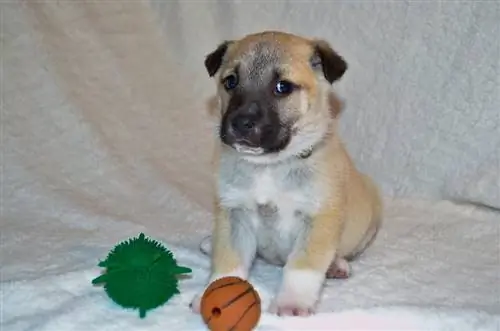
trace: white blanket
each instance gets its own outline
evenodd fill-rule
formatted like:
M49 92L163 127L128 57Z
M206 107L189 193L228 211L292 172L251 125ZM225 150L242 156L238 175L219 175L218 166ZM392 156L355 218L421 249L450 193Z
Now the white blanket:
M358 166L378 181L387 199L385 223L377 242L353 266L353 278L328 282L318 315L307 319L274 317L264 313L258 330L498 330L500 321L500 97L498 79L500 71L500 4L496 2L411 2L269 1L265 3L210 1L46 1L0 2L1 48L1 218L1 330L15 331L40 330L204 330L202 321L186 307L193 294L201 289L208 272L208 259L197 249L202 238L209 233L211 217L211 175L209 165L213 144L210 121L203 105L215 89L203 66L203 57L222 40L259 30L275 28L328 39L346 59L350 67L344 79L335 87L347 105L341 124L345 141ZM181 294L143 319L113 304L102 289L89 283L101 271L97 264L116 243L142 232L166 243L182 264L193 268L193 278L181 281ZM267 306L280 276L279 269L259 263L251 278ZM443 199L464 202L461 206Z
M188 306L193 295L202 288L208 275L209 262L204 254L188 246L198 242L199 237L190 233L159 233L154 226L110 221L88 222L85 229L62 221L39 232L17 231L15 223L7 228L12 237L9 247L16 249L8 264L3 263L3 309L2 325L4 330L14 331L35 330L59 331L84 330L206 330L200 316L191 313ZM257 330L444 330L462 331L498 330L500 320L499 259L495 253L499 237L498 216L466 207L460 208L448 203L433 204L391 202L386 225L377 242L362 258L353 264L352 279L328 281L318 314L311 318L277 318L265 312L281 274L279 269L258 262L251 278L263 301L263 315ZM193 268L192 277L180 281L181 293L159 308L148 312L145 319L140 319L137 311L126 310L114 304L101 287L93 287L90 281L102 272L96 265L118 241L138 235L141 231L164 242L173 252L179 264ZM192 238L184 244L171 244L178 235ZM192 213L195 206L184 203L186 214ZM181 223L183 217L179 215L171 224ZM182 199L173 197L175 202L182 204ZM34 259L41 254L47 257Z

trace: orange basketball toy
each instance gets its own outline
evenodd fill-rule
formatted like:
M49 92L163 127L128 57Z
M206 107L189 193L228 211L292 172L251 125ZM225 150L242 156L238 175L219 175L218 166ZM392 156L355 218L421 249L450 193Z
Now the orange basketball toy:
M252 331L257 325L261 315L261 302L260 297L257 292L249 282L237 277L224 277L216 280L209 285L202 296L201 303L201 314L204 321L211 331L225 331L229 330L238 331Z

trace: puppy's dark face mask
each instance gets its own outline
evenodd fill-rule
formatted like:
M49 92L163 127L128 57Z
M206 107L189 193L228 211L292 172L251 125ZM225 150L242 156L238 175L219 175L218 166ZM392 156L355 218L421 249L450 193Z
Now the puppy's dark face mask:
M270 90L271 88L267 86L255 86L254 82L250 81L247 87L243 86L232 92L227 106L221 119L220 128L220 138L223 143L249 153L263 154L278 152L286 148L290 140L291 132L291 121L280 117L279 102ZM234 79L232 76L228 79Z
M320 111L327 106L322 101L327 100L320 85L328 85L342 76L346 68L343 60L320 42L313 42L288 35L271 33L250 35L241 40L225 42L205 58L205 65L210 76L217 76L220 111L219 135L223 143L244 154L256 157L282 154L287 150L291 154L299 154L315 143L317 134L311 133L315 124L322 121L322 117L330 115ZM317 81L320 74L322 81ZM321 132L321 124L317 131Z

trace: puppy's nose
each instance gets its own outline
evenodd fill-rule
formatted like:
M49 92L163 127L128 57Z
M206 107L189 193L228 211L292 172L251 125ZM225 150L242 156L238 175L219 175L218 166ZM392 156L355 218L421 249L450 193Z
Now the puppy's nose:
M230 124L234 132L244 137L256 130L263 117L262 111L260 109L257 104L252 104L237 112Z
M234 131L240 134L245 135L254 128L256 124L256 120L254 116L244 115L239 115L241 116L236 116L233 120L232 126Z

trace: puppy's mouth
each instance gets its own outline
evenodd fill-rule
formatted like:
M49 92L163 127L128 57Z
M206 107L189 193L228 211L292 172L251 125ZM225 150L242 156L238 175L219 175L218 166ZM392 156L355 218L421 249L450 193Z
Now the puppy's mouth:
M254 156L271 154L278 153L282 151L286 148L289 143L291 139L291 135L283 132L283 133L278 135L278 137L257 139L255 137L254 139L238 138L231 134L221 134L220 138L223 143L228 146L240 153Z
M254 156L265 155L279 153L287 147L291 139L292 132L288 127L280 124L272 125L260 125L256 124L253 126L250 125L246 128L240 128L230 125L225 121L223 119L220 129L220 138L223 143L228 146L231 147L239 153Z
M253 147L247 146L239 143L235 143L230 147L232 147L238 152L244 154L252 155L256 156L266 154L265 150L261 147Z

